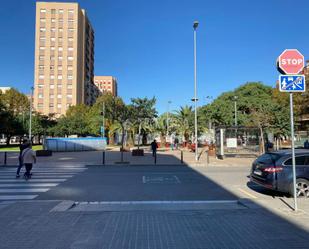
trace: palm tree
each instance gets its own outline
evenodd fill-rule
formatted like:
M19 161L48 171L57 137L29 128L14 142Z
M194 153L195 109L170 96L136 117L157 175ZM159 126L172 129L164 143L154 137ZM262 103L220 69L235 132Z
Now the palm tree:
M175 111L175 124L177 132L183 136L186 143L187 142L188 142L190 135L191 134L192 134L194 126L193 123L194 119L194 115L192 106L187 106L187 105L183 107L180 107L180 110Z

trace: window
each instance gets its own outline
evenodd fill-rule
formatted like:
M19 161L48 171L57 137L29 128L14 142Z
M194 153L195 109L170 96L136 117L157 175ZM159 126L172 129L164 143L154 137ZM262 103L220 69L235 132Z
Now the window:
M38 84L38 88L41 89L45 86L42 84Z
M68 94L67 97L71 99L72 99L72 94Z
M295 164L298 165L304 165L305 163L305 158L306 160L305 156L296 156L295 159ZM292 158L291 158L287 160L284 164L288 166L291 166L292 164Z
M72 85L70 84L68 84L67 87L67 89L72 89Z
M57 98L62 98L62 96L63 95L59 94L58 93Z
M38 108L43 108L43 104L41 103L39 103L38 106Z
M39 75L39 79L44 79L44 75Z
M62 88L62 84L58 84L57 86L58 88Z
M38 98L41 98L39 99L43 98L43 94L41 93L39 93L38 96Z
M57 104L57 107L60 108L61 108L61 104Z
M46 21L46 19L44 18L40 18L40 22L45 23Z
M69 9L68 12L70 14L74 14L74 10L73 9Z
M46 9L40 9L41 14L42 13L46 13Z
M55 32L57 30L55 28L51 28L51 32Z
M55 23L56 21L55 17L54 19L53 17L51 20L52 23Z
M58 22L61 24L63 23L63 19L61 18L57 20L59 21Z
M55 47L51 46L53 47L49 48L53 51L55 50Z
M68 31L70 32L74 32L74 29L73 28L69 28Z
M68 40L69 42L73 42L73 38L68 38Z
M58 51L63 51L63 49L64 48L60 47L59 46Z
M64 31L62 30L64 29L60 28L57 30L61 33Z
M62 38L58 38L58 42L60 43L64 40Z
M58 12L59 14L63 14L64 10L63 12L63 9L59 9Z
M50 75L50 79L54 79L56 77L54 75Z
M66 105L68 109L71 105L72 104L66 104Z
M69 24L70 23L73 23L75 21L72 19L68 19Z
M51 9L51 14L56 14L56 9Z
M39 69L42 70L44 70L44 65L39 65Z
M40 41L45 42L46 41L46 37L40 37L40 39L39 37Z
M50 60L55 60L55 56L50 56Z
M73 57L71 56L69 56L67 57L68 61L73 61Z
M51 37L51 39L50 40L54 42L56 41L56 38L55 37Z
M68 75L67 78L71 80L72 78L73 80L73 76L72 75Z
M54 94L50 94L49 97L53 99L54 98Z
M50 86L50 89L54 89L54 85L52 83Z
M58 70L62 70L62 66L58 66Z
M64 58L62 56L58 56L58 60L60 60L60 61Z
M45 50L45 47L41 47L38 49L42 50Z
M40 28L40 32L45 32L46 30L46 28Z
M68 65L67 70L73 70L73 66L69 66Z
M73 47L68 47L68 51L73 51Z
M62 75L58 75L57 79L58 77L58 79L62 79Z
M51 65L50 68L52 70L54 70L54 66Z
M49 107L54 107L54 105L55 104L51 103L50 102Z

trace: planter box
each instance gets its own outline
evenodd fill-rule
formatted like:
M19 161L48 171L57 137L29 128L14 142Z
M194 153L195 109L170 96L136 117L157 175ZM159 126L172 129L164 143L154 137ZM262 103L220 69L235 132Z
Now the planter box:
M144 156L144 150L142 149L136 149L132 150L132 156Z
M37 158L38 157L43 156L52 156L52 151L50 150L37 150L36 153Z

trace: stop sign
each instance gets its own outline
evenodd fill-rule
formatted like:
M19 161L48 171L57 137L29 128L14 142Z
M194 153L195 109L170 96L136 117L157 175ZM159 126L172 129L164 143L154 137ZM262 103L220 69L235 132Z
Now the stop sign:
M304 56L296 49L287 49L283 51L283 52L279 57L279 68L284 72L287 74L297 74L303 69L305 65L304 60Z

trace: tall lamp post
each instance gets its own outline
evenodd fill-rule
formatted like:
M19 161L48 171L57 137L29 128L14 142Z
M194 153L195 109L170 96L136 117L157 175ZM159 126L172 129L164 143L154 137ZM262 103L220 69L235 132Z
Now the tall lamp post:
M235 117L234 124L236 128L237 126L237 102L238 96L234 96L234 109Z
M195 120L194 118L195 124L195 161L198 161L198 147L197 130L197 85L196 68L197 65L196 60L196 31L199 24L199 22L198 21L194 21L193 25L194 33L194 100L193 98L195 105Z
M32 130L32 107L33 95L34 87L31 87L30 103L29 114L29 140L31 144Z

